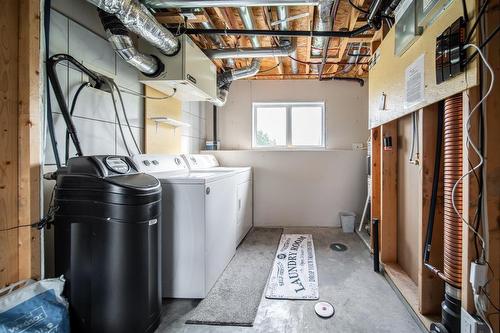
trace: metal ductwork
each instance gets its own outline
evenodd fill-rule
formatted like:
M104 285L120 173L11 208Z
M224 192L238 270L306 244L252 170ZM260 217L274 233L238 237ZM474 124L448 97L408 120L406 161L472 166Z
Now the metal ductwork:
M107 35L108 39L116 53L124 60L146 75L151 76L157 76L164 68L163 64L154 56L141 53L135 47L129 35L128 31L121 21L114 15L106 12L98 8L100 18Z
M357 51L355 51L355 55L350 56L348 60L348 62L349 64L345 66L342 70L342 73L346 73L350 72L353 68L355 64L359 61L359 55L361 51L362 43L356 43L358 44ZM355 45L354 49L356 47Z
M224 45L224 41L222 40L221 36L217 35L209 35L209 37L213 42L217 49L222 49ZM200 23L203 28L208 29L214 29L215 27L209 15L205 15L207 19L207 21L203 22ZM226 66L230 68L234 68L235 66L234 60L232 58L228 58L225 62L226 62Z
M256 58L253 58L250 65L244 68L227 70L218 75L217 82L219 90L218 102L214 103L218 106L222 106L225 104L229 87L233 81L254 76L259 72L261 63L260 59ZM239 7L239 13L245 29L254 29L255 24L251 9L246 7ZM257 36L252 36L250 39L253 48L260 48L260 43Z
M278 18L281 22L280 23L280 30L289 30L288 21L287 22L288 12L288 8L284 6L279 6L275 9L277 9ZM298 66L296 61L292 59L291 60L291 71L294 75L298 73ZM296 46L293 51L289 54L292 58L297 59ZM293 40L287 39L279 39L284 41L288 41L289 44L296 45L296 40L291 41Z
M147 8L136 0L86 0L106 12L115 15L124 25L129 30L137 34L156 47L166 55L174 55L178 52L180 47L177 38L171 32L156 21Z
M319 19L316 23L315 27L315 31L326 31L330 30L332 25L330 13L335 0L321 0L318 7L319 15ZM327 40L327 39L319 37L315 37L312 41L312 47L311 54L314 56L320 56ZM319 67L316 65L311 67L317 71Z
M154 8L196 8L219 7L230 7L253 6L277 6L281 5L290 6L303 6L317 5L320 0L245 0L247 1L239 0L197 0L193 1L185 0L144 0L143 2L147 5Z
M258 58L275 57L279 57L288 56L294 53L296 49L296 44L291 42L290 40L285 40L281 46L277 47L271 47L249 48L236 48L216 50L206 50L204 51L207 56L212 59L223 59L246 58Z

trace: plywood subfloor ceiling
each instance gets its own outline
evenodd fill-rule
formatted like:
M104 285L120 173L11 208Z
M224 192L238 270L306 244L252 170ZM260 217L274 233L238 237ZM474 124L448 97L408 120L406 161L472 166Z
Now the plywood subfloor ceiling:
M370 53L370 44L374 36L374 31L367 32L352 38L330 38L327 57L323 72L323 78L346 77L366 78L368 74L368 61ZM312 37L297 37L297 50L298 74L293 74L291 70L291 61L294 61L289 57L273 58L263 58L259 74L251 78L269 80L278 79L318 79L317 64L322 62L322 56L312 56ZM179 24L185 24L189 27L196 28L203 28L199 23L210 19L216 28L244 29L237 8L206 8L195 15L192 19L185 21L177 9L160 10L155 15L160 22L169 26L175 26ZM366 24L367 15L357 10L346 0L340 0L334 19L333 31L352 30ZM289 6L289 17L307 13L307 16L288 21L290 30L314 30L316 24L319 19L318 6ZM278 21L276 7L250 7L254 16L257 29L266 30L279 29L277 25L272 27L269 23ZM245 36L222 36L225 48L244 47L251 47L249 38ZM217 48L207 34L198 36L191 36L201 49ZM277 46L277 38L266 36L258 36L262 47ZM343 71L352 61L351 56L358 51L364 56L358 57L356 65L350 66L350 71ZM368 10L371 0L351 0L359 7ZM236 59L236 68L249 66L251 59ZM225 65L218 59L215 64L221 69Z

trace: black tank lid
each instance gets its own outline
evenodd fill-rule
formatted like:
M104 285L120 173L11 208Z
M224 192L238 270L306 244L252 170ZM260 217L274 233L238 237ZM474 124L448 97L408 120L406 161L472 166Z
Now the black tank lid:
M153 176L139 172L137 167L131 158L127 156L105 155L98 155L94 156L88 156L74 157L69 159L66 166L58 170L57 174L58 180L58 185L63 187L75 185L74 182L79 182L82 188L89 187L99 187L98 183L104 181L120 187L124 187L132 189L149 191L160 189L160 182ZM60 178L66 178L65 180ZM67 178L73 178L72 180Z

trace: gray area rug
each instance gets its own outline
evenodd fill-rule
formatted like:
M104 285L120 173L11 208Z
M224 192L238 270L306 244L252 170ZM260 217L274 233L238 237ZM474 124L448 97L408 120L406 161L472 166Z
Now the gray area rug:
M274 259L275 254L283 229L254 228L247 236L236 252L235 256L207 296L190 314L186 324L192 324L239 326L252 326L261 300Z

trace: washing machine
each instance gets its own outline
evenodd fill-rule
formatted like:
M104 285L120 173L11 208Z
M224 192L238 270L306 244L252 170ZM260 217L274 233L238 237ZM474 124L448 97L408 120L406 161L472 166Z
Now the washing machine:
M179 155L146 155L134 155L134 161L142 172L155 176L160 181L162 189L161 239L162 287L162 296L166 298L204 298L208 293L229 263L235 253L236 231L236 191L235 178L231 172L201 172L191 173L183 157Z
M189 168L192 173L205 172L233 172L235 178L237 210L236 211L236 241L235 246L238 246L252 227L253 225L253 186L252 167L224 167L220 165L217 159L214 155L206 154L184 154L183 157Z

